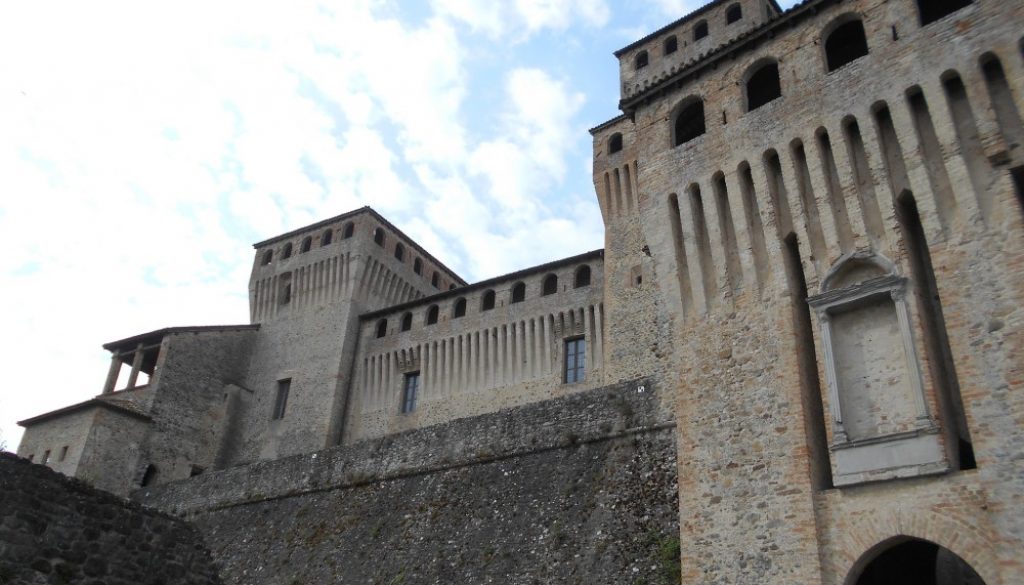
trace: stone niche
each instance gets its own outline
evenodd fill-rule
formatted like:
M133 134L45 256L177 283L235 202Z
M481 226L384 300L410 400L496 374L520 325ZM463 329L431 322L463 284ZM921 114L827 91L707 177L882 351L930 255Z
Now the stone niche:
M820 324L832 422L834 481L837 486L904 477L911 477L946 472L949 468L940 440L938 425L928 411L906 300L908 280L896 274L895 266L885 258L871 252L858 252L842 257L823 279L822 292L807 301L815 309Z

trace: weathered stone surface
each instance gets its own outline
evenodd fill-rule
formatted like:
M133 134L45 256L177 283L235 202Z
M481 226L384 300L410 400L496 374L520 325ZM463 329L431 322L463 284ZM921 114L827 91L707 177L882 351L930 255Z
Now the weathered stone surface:
M0 584L21 584L104 583L108 585L165 584L221 584L199 533L185 522L93 488L78 480L68 478L41 465L35 465L7 453L0 454Z

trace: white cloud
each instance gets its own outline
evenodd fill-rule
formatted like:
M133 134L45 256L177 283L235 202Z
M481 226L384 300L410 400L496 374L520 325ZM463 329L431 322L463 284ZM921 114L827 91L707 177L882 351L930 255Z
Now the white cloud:
M545 29L562 31L577 23L592 27L603 27L610 18L610 10L604 0L518 0L507 2L496 2L488 0L434 0L433 5L436 12L467 24L474 31L496 38L508 36L521 41Z
M652 0L655 7L666 17L673 20L680 18L708 3L706 0Z

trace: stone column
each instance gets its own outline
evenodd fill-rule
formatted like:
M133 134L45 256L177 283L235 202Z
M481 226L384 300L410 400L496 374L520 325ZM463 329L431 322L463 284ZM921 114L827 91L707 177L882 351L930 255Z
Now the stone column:
M127 384L126 389L131 389L136 387L137 378L140 371L144 355L142 343L139 343L135 350L133 359L131 372Z
M110 368L103 389L102 393L107 394L113 392L119 375L122 363L118 354L115 353L112 357Z

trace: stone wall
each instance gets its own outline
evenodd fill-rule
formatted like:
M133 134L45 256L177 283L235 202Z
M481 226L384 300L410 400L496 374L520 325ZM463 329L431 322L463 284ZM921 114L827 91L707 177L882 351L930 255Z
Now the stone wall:
M6 453L0 453L0 551L0 584L103 583L107 585L182 584L200 585L221 583L200 535L185 522L94 489L81 482L67 478L41 465L35 465Z
M678 542L675 432L652 384L642 380L310 454L221 471L136 492L139 501L187 516L203 532L230 583L350 582L371 583L678 583Z

